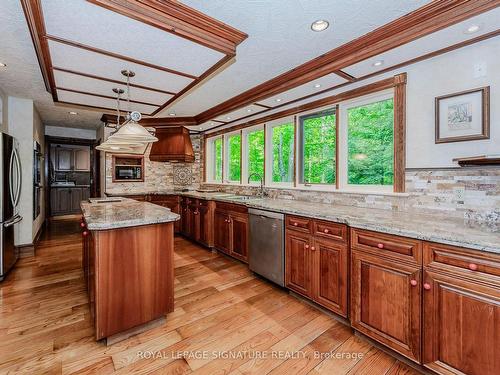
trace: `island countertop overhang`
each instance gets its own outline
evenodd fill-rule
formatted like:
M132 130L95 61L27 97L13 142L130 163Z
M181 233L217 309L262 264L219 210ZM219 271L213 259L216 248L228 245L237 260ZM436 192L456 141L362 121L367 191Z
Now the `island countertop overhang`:
M92 199L89 201L82 201L80 205L87 229L92 231L107 230L163 223L174 222L180 219L179 215L170 211L168 208L146 202L140 202L130 198L114 197L111 199Z

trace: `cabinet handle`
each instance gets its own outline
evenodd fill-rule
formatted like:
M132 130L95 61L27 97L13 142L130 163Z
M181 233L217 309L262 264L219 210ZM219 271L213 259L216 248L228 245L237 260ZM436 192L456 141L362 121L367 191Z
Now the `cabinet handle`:
M299 223L295 222L294 221L293 226L298 226L298 224Z
M322 231L326 234L330 232L329 231L328 229L324 229L324 231Z
M424 282L423 287L425 290L429 290L431 289L431 285L427 283L425 283Z
M82 234L84 237L88 235L88 231L84 231L83 233L82 231Z
M476 271L478 267L476 264L472 263L471 262L468 266L469 269L473 271Z
M315 247L313 246L311 246L311 250L314 251L315 251Z
M382 243L378 243L377 246L379 249L383 249L384 248L384 244Z
M309 249L310 246L307 244L305 245L305 249Z
M411 280L410 283L412 286L417 286L418 282L415 280Z
M84 228L86 226L84 222L82 222L84 221L80 222L80 227Z

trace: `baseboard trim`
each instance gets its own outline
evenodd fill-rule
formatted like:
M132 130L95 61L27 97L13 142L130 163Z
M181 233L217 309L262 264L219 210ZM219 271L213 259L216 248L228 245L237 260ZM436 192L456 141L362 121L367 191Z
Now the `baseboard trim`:
M20 245L16 246L17 249L19 254L19 258L23 258L30 257L35 255L35 248L34 244L22 244L24 245Z

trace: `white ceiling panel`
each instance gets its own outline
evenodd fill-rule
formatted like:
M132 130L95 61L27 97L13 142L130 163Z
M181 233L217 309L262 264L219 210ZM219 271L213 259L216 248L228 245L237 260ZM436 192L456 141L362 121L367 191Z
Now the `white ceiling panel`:
M121 95L124 100L126 97L126 85L124 84L120 85L112 82L91 78L61 71L55 70L54 74L56 86L60 88L64 88L76 90L103 95L112 96L117 96L111 89L119 87L125 91L125 93ZM160 105L164 103L173 96L166 94L134 87L130 87L130 98L133 100Z
M57 90L58 101L64 102L97 107L104 108L108 108L112 110L116 110L116 100L112 99L103 98L90 95L82 94L61 90ZM135 103L131 103L131 109L140 112L144 114L149 114L154 111L157 107Z
M89 51L52 41L49 41L49 47L53 66L103 77L117 80L124 81L125 77L121 74L121 70L126 69L133 70L136 74L132 79L132 82L138 84L163 90L173 92L177 92L181 90L190 83L192 79L152 68Z
M267 109L266 108L252 104L253 105L248 105L243 108L237 110L220 116L216 118L215 119L215 120L225 122L233 121L236 119L242 118L243 117L252 115L263 111Z
M266 99L264 100L260 100L258 103L266 105L272 107L309 95L328 88L334 87L347 82L345 78L341 77L334 73L332 73L287 91Z
M369 32L430 2L429 0L400 0L396 1L380 0L314 0L255 0L251 1L203 0L181 0L187 5L247 33L249 37L238 46L236 61L231 65L188 95L175 103L170 109L180 115L195 115L299 65ZM311 23L318 19L327 19L331 26L323 32L313 32L310 28Z
M499 29L500 12L500 8L495 9L472 18L411 42L367 60L362 61L349 67L342 69L347 73L356 77L361 77L410 60L426 54L479 36ZM475 33L467 33L467 29L472 25L476 25L481 28ZM372 65L381 60L383 64L379 66Z
M198 76L222 58L224 54L151 26L82 0L61 1L55 0L43 0L42 4L47 34L59 37L148 62L161 66Z

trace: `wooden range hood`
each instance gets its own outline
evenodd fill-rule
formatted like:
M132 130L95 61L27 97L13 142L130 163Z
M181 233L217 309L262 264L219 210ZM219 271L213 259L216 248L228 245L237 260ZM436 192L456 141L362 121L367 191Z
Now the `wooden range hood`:
M156 142L152 143L152 146L149 157L151 161L159 161L163 162L167 161L174 162L194 162L195 158L191 140L188 129L182 126L178 126L174 127L156 128L156 136L159 140Z

